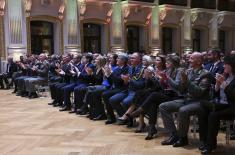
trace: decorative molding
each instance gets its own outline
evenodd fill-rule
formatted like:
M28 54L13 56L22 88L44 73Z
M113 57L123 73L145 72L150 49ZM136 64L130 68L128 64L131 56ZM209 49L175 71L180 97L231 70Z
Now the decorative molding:
M4 16L5 11L5 7L6 3L5 0L0 0L0 16Z
M127 19L130 14L131 11L129 6L128 5L124 5L123 8L123 15L124 19Z
M223 14L219 14L221 15L218 15L217 20L218 24L221 25L223 23L224 19L224 15Z
M80 16L84 16L86 11L86 1L84 0L78 0L78 7L80 11Z
M161 10L160 11L159 16L161 21L164 21L166 17L167 13L167 9L165 8Z
M4 20L3 16L0 16L0 57L6 58L4 57L6 57L5 48L5 41L4 36L5 38L4 29Z
M30 23L30 17L26 17L26 23L27 37L27 53L30 54L31 52L31 36Z
M32 4L32 0L24 0L24 5L25 9L26 17L29 17L31 12Z
M65 5L64 1L62 1L59 8L58 13L58 17L61 21L62 20L64 16L65 6Z
M197 12L193 12L192 14L191 12L191 22L194 23L195 23L195 22L198 18L198 13Z

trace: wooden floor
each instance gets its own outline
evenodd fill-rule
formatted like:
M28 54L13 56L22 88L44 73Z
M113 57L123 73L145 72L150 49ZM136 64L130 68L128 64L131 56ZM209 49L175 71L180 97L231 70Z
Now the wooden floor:
M190 145L183 148L174 148L171 146L161 146L160 141L164 139L164 134L159 133L158 137L151 141L144 141L145 134L135 134L132 129L128 129L123 126L111 125L104 125L104 121L95 122L89 120L85 117L77 116L72 114L68 114L68 112L59 112L57 108L47 105L47 103L51 101L49 98L40 98L31 100L26 98L18 97L12 94L11 95L11 90L0 90L0 151L0 155L78 155L83 154L106 155L110 154L115 155L162 155L184 155L193 155L200 154L197 148L198 139L193 139L190 133ZM223 154L231 155L235 153L235 142L230 141L230 146L225 146L224 134L220 134L219 139L219 148L215 154Z

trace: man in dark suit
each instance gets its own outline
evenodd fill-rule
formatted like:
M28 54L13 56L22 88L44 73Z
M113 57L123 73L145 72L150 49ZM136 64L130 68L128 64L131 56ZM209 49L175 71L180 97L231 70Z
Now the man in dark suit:
M162 145L173 145L173 147L180 147L184 146L188 144L188 139L187 135L189 127L190 120L190 116L200 114L201 108L200 104L200 100L206 100L210 98L209 90L211 85L209 80L206 75L210 75L206 70L202 68L203 59L201 54L195 51L190 57L189 61L191 68L186 71L181 71L181 79L180 83L174 86L177 91L181 94L182 98L175 100L167 102L162 103L158 106L163 120L164 127L168 130L171 135L169 139L162 141ZM172 114L174 112L178 112L178 118L179 126L177 131Z
M220 58L221 52L221 51L216 49L212 49L208 51L207 57L209 61L209 63L203 67L210 72L213 76L214 78L216 74L217 73L222 74L224 69L223 65L224 67L224 65Z
M109 82L111 86L111 88L103 92L102 97L104 102L106 106L105 107L107 111L107 116L108 118L105 124L111 124L116 122L116 118L112 107L110 103L110 97L122 91L127 89L127 85L123 83L125 82L124 81L121 76L124 75L128 74L129 68L128 64L127 66L128 60L128 56L124 54L119 54L117 59L117 63L118 67L111 72L111 69L106 71L105 75Z
M36 85L40 85L47 84L48 78L48 66L49 66L46 55L43 52L41 55L40 53L38 60L39 60L31 69L32 73L33 71L35 75L34 77L30 77L25 79L25 86L26 90L28 93L28 97L32 98L36 98L38 97L36 91L37 90Z
M12 57L8 57L8 60L6 72L5 72L1 74L0 75L0 83L1 89L4 89L4 86L3 81L4 81L6 85L6 89L8 89L11 87L9 86L13 84L11 83L13 82L9 83L8 78L12 78L13 73L17 72L17 66L15 62L13 62L13 58Z
M122 75L121 77L126 85L128 85L128 90L126 90L116 94L110 98L110 103L113 108L114 109L116 110L120 118L121 117L125 114L125 113L128 108L133 101L136 91L142 89L144 86L144 80L142 75L143 75L144 68L142 66L142 59L140 54L138 53L133 53L130 58L131 63L131 67L129 69L129 74L127 75ZM121 124L125 124L126 122L122 123L118 123Z
M61 81L59 82L54 83L50 84L50 89L53 101L52 103L54 107L58 106L62 106L63 102L63 94L61 89L65 86L69 84L70 82L70 74L71 66L69 64L72 58L71 55L67 54L64 54L62 57L62 61L61 63L55 71L57 72L57 76L58 74L61 78Z
M84 109L80 109L81 108L83 104L83 101L85 94L87 86L89 86L93 81L93 75L95 67L92 63L93 58L92 54L86 54L81 60L86 62L81 62L85 64L82 68L80 73L80 70L77 74L77 79L76 83L73 87L74 95L74 106L78 109L77 114L86 114L87 110L88 111L86 107L84 107ZM66 111L71 110L71 103L67 102L66 101L61 110L59 111Z
M71 66L70 73L70 83L65 86L62 88L63 94L63 99L64 103L63 106L66 106L71 107L71 103L70 99L71 93L77 85L77 74L82 71L83 67L84 69L84 64L81 63L82 55L80 54L76 55L74 55L72 60L70 61L69 65Z

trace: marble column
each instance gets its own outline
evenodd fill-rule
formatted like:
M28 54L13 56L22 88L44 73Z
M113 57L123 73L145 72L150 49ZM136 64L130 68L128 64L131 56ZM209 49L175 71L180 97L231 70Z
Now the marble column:
M210 26L209 31L209 47L212 48L218 48L218 24L217 20L218 22L218 16L216 11L214 14L213 12L212 18L209 22L210 25L209 28Z
M120 0L118 0L118 1L114 3L112 7L113 7L113 12L111 17L110 28L111 31L110 36L111 52L125 51L124 50L124 35L123 31L124 29L122 13L122 4Z
M4 20L3 16L0 16L0 56L3 60L4 59L6 58L5 49L5 42L4 35L5 37L4 30Z
M4 21L5 31L5 42L6 46L7 56L13 56L15 60L19 59L19 56L27 53L27 41L26 22L26 18L23 6L23 1L21 0L7 0L6 3L6 13Z
M160 24L159 15L159 11L158 0L155 0L154 5L154 7L152 9L152 15L150 25L150 43L149 47L150 45L151 54L155 56L156 55L161 52L160 38L159 34L160 30Z
M63 22L63 26L64 34L63 32L64 42L64 52L81 52L81 46L80 27L80 19L79 21L80 13L80 1L74 0L65 0L65 14Z
M183 52L183 53L187 53L192 52L192 34L191 36L192 32L191 17L191 13L190 9L188 9L184 11L183 24L182 22L183 29L182 33L184 34L182 34L183 38L182 42L183 44L182 43L183 50L182 48Z

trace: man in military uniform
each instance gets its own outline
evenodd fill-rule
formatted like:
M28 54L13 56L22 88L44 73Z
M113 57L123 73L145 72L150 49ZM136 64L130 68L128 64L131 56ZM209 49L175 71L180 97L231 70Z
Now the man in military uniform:
M200 114L200 110L201 108L200 104L200 100L205 100L209 99L210 95L209 91L211 86L209 77L205 75L210 75L206 70L202 68L203 58L201 54L202 53L194 52L191 56L189 60L190 65L191 68L186 71L181 71L181 80L179 84L175 85L174 89L178 91L182 96L182 98L177 100L166 102L160 104L159 108L163 121L165 127L171 134L170 138L162 142L162 145L172 145L175 147L179 147L184 146L188 144L188 140L187 136L190 120L190 116ZM177 130L175 126L174 121L172 113L178 112L179 129Z

